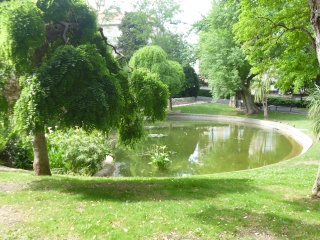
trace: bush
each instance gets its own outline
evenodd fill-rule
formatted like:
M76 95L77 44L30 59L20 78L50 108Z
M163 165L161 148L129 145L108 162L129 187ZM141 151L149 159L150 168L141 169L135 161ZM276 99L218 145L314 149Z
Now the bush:
M89 133L80 128L72 128L64 131L60 130L53 131L49 128L49 133L47 137L48 143L48 153L50 161L50 166L53 172L81 175L92 175L102 168L102 162L107 154L110 153L110 142L105 135L100 132L96 131Z
M198 93L198 96L211 97L212 97L212 95L211 90L205 89L200 89Z
M274 97L270 96L267 98L268 104L268 105L285 106L289 106L299 108L306 108L308 106L308 102L304 101L298 101L294 99L278 97Z
M15 133L10 135L6 141L5 146L5 148L0 155L0 159L5 163L5 165L12 167L25 169L29 170L32 169L33 150L31 142L29 138L22 139L18 134ZM1 141L5 141L4 137Z

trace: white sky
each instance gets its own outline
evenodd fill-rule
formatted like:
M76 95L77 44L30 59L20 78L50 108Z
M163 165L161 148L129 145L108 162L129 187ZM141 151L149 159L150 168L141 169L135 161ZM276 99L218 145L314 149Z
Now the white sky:
M206 15L209 11L211 8L211 4L212 0L181 0L181 9L182 11L181 16L181 20L186 22L189 24L191 24L198 20L202 19L202 15Z
M212 0L180 0L181 7L182 13L177 16L177 19L181 20L183 22L187 23L189 26L196 21L201 19L202 15L206 15L209 11L211 7L211 4ZM121 7L123 11L130 11L131 7L131 4L135 2L135 0L105 0L106 5L111 5L115 4L117 5L121 4ZM96 3L95 5L96 0L88 0L89 3L94 7L96 7Z

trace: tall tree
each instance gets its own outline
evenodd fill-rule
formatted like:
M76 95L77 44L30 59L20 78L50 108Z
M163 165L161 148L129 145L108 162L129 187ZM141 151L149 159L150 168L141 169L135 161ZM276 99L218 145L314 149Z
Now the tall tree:
M200 81L198 76L193 67L189 65L187 65L183 67L183 68L185 75L186 80L185 81L185 85L179 95L180 95L183 97L197 97L200 87Z
M255 65L258 71L275 66L275 70L278 68L297 73L294 79L303 82L303 78L299 79L299 76L306 76L306 80L313 79L318 79L320 68L320 15L319 17L320 4L320 0L309 0L309 7L307 2L303 0L274 1L260 0L255 1L249 0L241 0L241 13L238 24L235 28L238 40L242 42L245 50L249 56L249 60ZM314 123L313 130L319 135L320 124L319 119L320 109L319 98L320 92L317 87L311 97L311 106L309 114ZM312 191L315 196L320 197L320 167ZM319 62L315 65L315 58ZM298 86L299 82L294 84ZM292 64L293 68L289 68Z
M137 11L144 12L149 17L149 21L154 29L153 33L156 34L161 33L165 33L169 27L175 25L181 21L174 19L177 14L181 12L180 7L179 0L138 0L134 5L134 9Z
M177 61L183 65L187 65L196 61L190 44L185 40L186 36L176 33L176 25L181 22L175 18L176 14L181 12L179 1L175 0L171 1L166 0L154 1L139 0L134 5L134 11L132 12L126 13L120 25L120 29L123 35L119 37L119 45L123 51L124 55L128 58L131 58L133 52L141 47L149 44L160 46L167 54L169 60Z
M169 60L177 61L178 62L184 66L191 64L196 62L196 57L192 45L185 40L185 36L183 34L175 33L174 33L170 31L167 31L162 34L159 34L155 36L150 40L152 40L152 44L155 45L160 46L167 54Z
M251 72L251 66L246 59L246 54L241 50L241 45L236 43L233 39L234 35L232 31L233 26L237 21L239 10L239 6L237 2L230 4L228 0L221 1L214 1L212 8L208 16L202 22L202 27L200 30L200 39L198 47L198 52L200 64L200 73L210 79L210 85L213 89L213 96L216 98L229 95L234 96L241 96L247 113L252 114L260 111L254 104L250 91L250 87L251 81L254 76Z
M49 164L45 134L46 127L53 122L59 122L62 127L79 126L89 131L95 128L108 132L112 129L118 129L122 141L129 143L134 141L141 136L143 114L138 106L134 89L128 81L127 74L122 71L112 55L102 31L98 31L95 12L84 1L78 0L65 1L61 0L40 0L36 2L32 0L18 1L13 0L0 3L0 58L10 69L19 80L22 88L21 94L14 108L16 128L33 135L34 157L34 165L35 175L51 175ZM155 120L164 118L159 112L165 112L165 107L157 106L157 115L150 111L149 117ZM159 87L158 94L166 93L167 89ZM152 80L144 83L154 85Z
M267 71L272 68L277 74L276 86L280 88L283 92L294 91L298 92L300 88L313 87L314 81L320 73L317 67L317 60L314 48L315 44L309 19L309 10L308 3L304 0L267 1L263 0L254 1L252 0L240 0L241 12L238 23L236 23L234 28L237 41L241 43L249 61L253 66L253 73L260 74Z
M119 29L122 33L118 40L118 46L128 61L135 51L142 47L147 45L150 39L152 31L151 25L148 23L149 19L147 15L143 12L126 12L119 26Z

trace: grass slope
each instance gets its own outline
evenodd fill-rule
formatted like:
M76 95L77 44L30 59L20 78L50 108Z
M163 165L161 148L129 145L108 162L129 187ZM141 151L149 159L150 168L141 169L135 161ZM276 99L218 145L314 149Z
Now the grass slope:
M0 239L319 239L320 221L320 201L309 196L315 178L320 150L320 146L317 142L306 154L284 162L262 168L236 172L177 178L130 178L114 179L62 176L56 175L52 177L36 177L30 172L0 172ZM228 107L216 104L204 104L178 108L184 112L194 113L200 109L206 108L205 114L233 114L238 117L244 114ZM306 115L288 114L270 114L270 118L307 129L310 123Z

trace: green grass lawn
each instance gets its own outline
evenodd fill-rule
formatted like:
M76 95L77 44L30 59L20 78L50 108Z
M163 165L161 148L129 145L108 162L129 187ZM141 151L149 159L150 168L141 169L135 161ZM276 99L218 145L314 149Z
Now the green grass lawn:
M124 178L116 179L63 176L57 175L50 177L35 177L32 172L0 172L0 239L7 239L160 239L307 239L319 239L320 221L320 200L309 197L318 167L320 152L320 144L316 142L306 154L274 165L245 171L199 176L172 178ZM243 113L222 105L214 104L204 104L175 108L187 113L223 114L246 117ZM270 119L280 121L307 129L311 125L306 115L274 113L270 113Z

